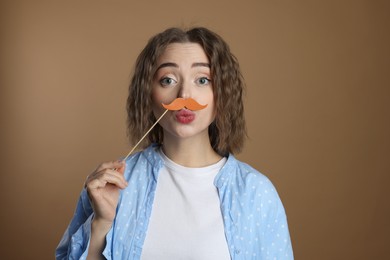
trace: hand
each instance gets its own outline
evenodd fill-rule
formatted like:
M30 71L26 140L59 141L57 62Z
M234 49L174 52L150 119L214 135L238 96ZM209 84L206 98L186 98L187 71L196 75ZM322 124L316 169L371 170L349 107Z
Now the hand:
M95 214L94 221L111 224L115 217L117 204L118 204L120 189L126 188L128 184L124 178L125 162L121 161L114 161L112 162L107 162L100 165L87 179L85 185L92 204L93 209Z

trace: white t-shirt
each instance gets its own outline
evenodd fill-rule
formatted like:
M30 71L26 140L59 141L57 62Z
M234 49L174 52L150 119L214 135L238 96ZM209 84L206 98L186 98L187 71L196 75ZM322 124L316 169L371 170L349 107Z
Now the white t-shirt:
M169 159L160 151L165 164L159 174L151 216L141 257L142 260L170 260L174 259L215 260L221 260L230 259L230 256L225 236L223 222L217 190L213 183L215 177L226 161L226 157L222 159L214 165L200 168L190 168L179 165Z

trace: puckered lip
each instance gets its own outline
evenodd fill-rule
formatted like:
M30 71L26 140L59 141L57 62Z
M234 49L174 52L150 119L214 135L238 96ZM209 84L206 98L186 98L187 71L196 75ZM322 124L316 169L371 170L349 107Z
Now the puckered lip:
M187 109L182 109L176 112L175 113L176 120L180 123L187 124L192 122L195 118L195 113Z

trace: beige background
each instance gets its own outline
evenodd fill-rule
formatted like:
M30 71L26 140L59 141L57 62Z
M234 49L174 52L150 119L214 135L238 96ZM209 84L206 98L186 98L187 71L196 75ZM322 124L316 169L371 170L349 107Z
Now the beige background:
M53 1L3 1L0 6L1 49L0 107L1 123L1 259L53 259L54 250L70 219L85 178L101 161L116 159L128 151L125 129L125 103L130 75L136 57L150 36L170 26L186 26L201 25L213 29L225 38L240 61L247 82L246 113L250 137L240 158L269 176L277 187L287 211L296 259L385 259L389 254L390 213L389 196L390 150L389 129L390 8L389 1L342 1L279 1L275 0L253 1L214 1L210 0L188 1L111 1L107 0Z

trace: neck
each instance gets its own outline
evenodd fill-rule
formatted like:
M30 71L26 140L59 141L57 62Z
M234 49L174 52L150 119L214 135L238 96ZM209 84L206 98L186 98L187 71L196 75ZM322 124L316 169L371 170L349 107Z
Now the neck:
M163 151L168 158L180 165L187 167L203 167L211 165L217 163L222 157L217 153L213 149L210 143L209 138L205 139L206 138L194 140L194 138L188 138L184 139L172 138L166 135L164 135Z

